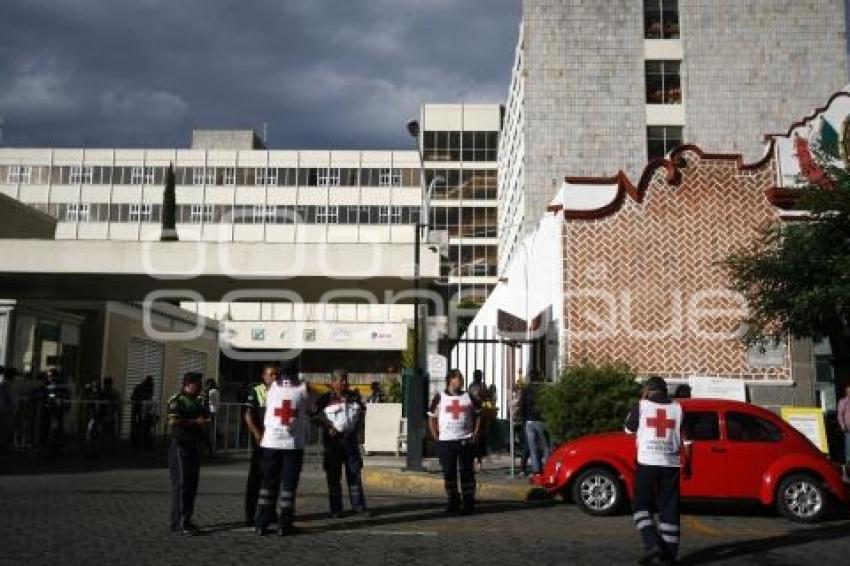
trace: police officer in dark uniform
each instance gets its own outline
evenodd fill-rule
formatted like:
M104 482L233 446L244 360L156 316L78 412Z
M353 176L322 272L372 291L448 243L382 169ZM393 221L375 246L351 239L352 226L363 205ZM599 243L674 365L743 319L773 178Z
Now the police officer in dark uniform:
M342 513L343 503L341 481L342 472L344 468L352 509L357 514L367 514L367 508L361 478L363 464L358 441L358 429L366 408L358 390L349 388L347 371L342 369L333 370L330 390L318 399L313 411L314 418L319 422L323 430L323 441L324 453L323 462L328 488L330 514L332 518L339 518Z
M200 467L200 448L205 441L209 415L201 399L202 375L196 371L184 374L181 391L168 400L168 419L171 435L171 442L169 452L169 463L172 491L171 532L187 536L198 534L198 529L191 520L193 513L198 484Z
M263 367L262 381L252 386L246 394L244 420L247 429L251 437L252 449L248 477L246 482L245 505L245 521L247 526L254 526L256 518L256 508L262 481L261 465L262 459L262 449L260 445L263 435L267 393L271 385L279 376L278 366L274 364L268 364Z

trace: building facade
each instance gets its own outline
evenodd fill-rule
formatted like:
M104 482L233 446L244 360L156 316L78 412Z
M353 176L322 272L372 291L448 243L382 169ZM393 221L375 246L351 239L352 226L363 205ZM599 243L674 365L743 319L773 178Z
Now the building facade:
M601 2L574 0L525 0L500 149L499 180L500 271L507 265L523 235L534 227L566 170L572 175L607 176L622 170L635 179L649 159L659 158L682 143L693 143L720 152L741 153L747 161L759 158L763 152L762 133L778 131L790 116L801 116L846 83L845 9L843 0L808 0L800 2L769 0L744 0L722 6L706 0L616 0Z
M162 203L167 168L173 166L176 179L176 230L181 241L238 242L410 244L413 263L413 244L423 202L423 170L427 184L435 179L430 206L431 235L437 236L445 255L442 270L444 294L450 299L482 303L496 279L496 158L501 108L497 105L457 105L425 105L420 111L420 150L392 151L322 151L266 149L252 131L194 131L191 149L0 148L0 192L56 218L56 239L158 241L161 231ZM301 350L296 362L304 374L323 377L336 366L350 366L354 380L367 381L400 375L401 352L406 349L413 312L409 299L402 304L388 304L384 297L364 297L355 289L322 303L264 302L215 303L205 302L181 303L184 309L222 322L223 343L234 356L258 362L267 351ZM235 375L244 370L233 366Z

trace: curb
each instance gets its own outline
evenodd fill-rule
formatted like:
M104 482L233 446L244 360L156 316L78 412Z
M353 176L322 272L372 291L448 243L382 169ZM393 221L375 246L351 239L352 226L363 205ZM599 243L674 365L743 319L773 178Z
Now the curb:
M442 475L425 472L407 472L399 470L373 469L364 468L362 475L362 482L369 488L409 494L444 496L445 492ZM477 495L484 498L526 501L530 493L534 490L534 486L524 485L508 485L501 483L478 479L477 484Z

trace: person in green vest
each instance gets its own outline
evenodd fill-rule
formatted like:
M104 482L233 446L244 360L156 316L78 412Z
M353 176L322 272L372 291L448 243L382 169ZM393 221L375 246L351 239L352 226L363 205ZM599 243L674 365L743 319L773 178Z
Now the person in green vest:
M172 493L171 532L185 536L192 536L198 534L198 528L192 521L195 500L198 486L200 466L200 448L206 440L206 431L209 420L209 415L200 398L202 383L202 375L196 371L184 374L181 391L170 398L168 404L168 420L171 438L169 453L169 463Z
M255 523L257 503L262 482L262 475L261 466L263 449L260 445L263 435L267 393L273 382L278 378L280 372L277 364L269 363L264 366L260 383L252 385L247 392L245 403L244 422L249 432L252 448L249 471L246 483L245 500L245 522L247 526L253 527Z

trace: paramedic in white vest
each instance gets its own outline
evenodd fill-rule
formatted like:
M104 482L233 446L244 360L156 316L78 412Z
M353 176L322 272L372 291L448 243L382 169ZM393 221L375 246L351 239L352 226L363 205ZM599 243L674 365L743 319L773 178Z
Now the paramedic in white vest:
M358 435L359 427L365 411L365 406L358 390L349 388L347 370L337 369L332 372L331 389L319 398L314 409L314 416L323 430L323 466L326 474L331 518L341 518L343 504L341 482L342 471L344 468L352 510L356 514L367 514L366 502L361 480L361 471L363 466Z
M257 504L255 532L262 537L268 533L269 525L275 521L275 507L274 494L279 493L277 504L279 534L283 536L294 533L294 524L296 493L302 467L304 449L309 423L310 395L307 384L299 382L293 370L283 372L271 385L267 393L263 435L260 444L262 448L262 483Z
M480 422L478 415L480 408L467 391L463 391L463 376L459 370L453 369L448 373L445 391L437 394L431 402L429 410L429 423L431 434L438 442L438 453L443 472L445 489L448 497L448 513L460 512L470 513L474 510L476 484L474 468L475 447L478 437ZM458 489L458 471L460 475L460 493Z
M690 476L690 442L683 438L683 411L679 404L668 397L667 385L661 377L652 376L645 381L640 402L635 404L628 416L625 425L626 432L636 435L637 453L637 465L633 501L634 521L643 541L645 553L640 564L671 564L675 562L680 542L680 473ZM653 507L659 513L657 527L652 514Z

